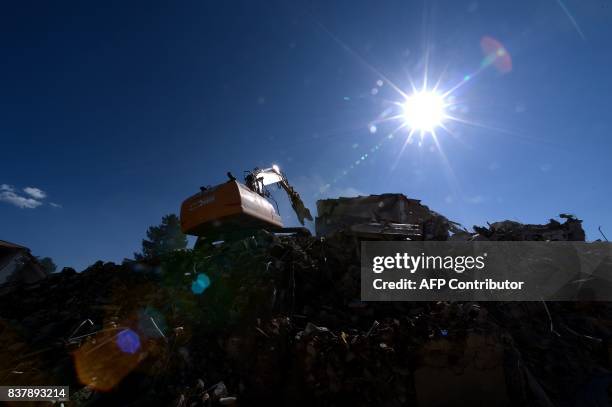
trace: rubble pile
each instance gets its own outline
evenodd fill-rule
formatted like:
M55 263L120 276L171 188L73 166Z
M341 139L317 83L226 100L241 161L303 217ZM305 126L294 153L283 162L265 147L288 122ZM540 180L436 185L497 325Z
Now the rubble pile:
M525 405L534 406L607 405L612 357L612 307L607 303L425 303L421 302L365 303L360 301L359 243L354 234L342 232L323 237L276 236L262 231L251 237L201 250L176 251L156 264L126 263L120 265L98 262L79 274L68 268L33 285L17 286L0 296L0 385L13 384L69 385L72 393L69 405L162 405L185 406L241 405L376 405L380 406Z
M411 199L402 194L389 194L318 200L317 205L316 232L317 236L328 236L340 231L363 238L379 240L394 240L405 238L412 240L446 240L450 232L459 232L458 224L451 221L422 204L420 200Z
M565 219L564 224L554 219L550 219L548 224L544 225L522 224L518 222L508 220L491 224L490 223L488 228L474 226L475 233L477 232L479 240L508 241L585 241L585 234L582 228L582 221L572 215L566 214L560 214L560 218Z

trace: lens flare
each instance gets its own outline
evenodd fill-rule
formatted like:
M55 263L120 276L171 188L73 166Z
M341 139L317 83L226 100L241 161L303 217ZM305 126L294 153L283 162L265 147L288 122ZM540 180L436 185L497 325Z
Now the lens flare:
M504 46L497 40L488 36L486 36L481 39L481 48L485 57L481 65L485 67L492 65L502 74L509 73L512 69L512 60L510 55Z
M210 279L206 274L202 273L198 274L197 278L193 283L192 281L191 289L194 294L201 294L209 287L211 283Z
M130 329L125 329L118 334L116 340L117 345L121 351L131 354L135 354L139 350L141 345L139 336L135 332Z
M129 328L121 328L118 334L114 329L104 329L97 334L92 339L86 342L72 354L77 375L80 382L98 391L110 391L116 386L140 364L143 355L142 348L145 344L141 341L137 332Z

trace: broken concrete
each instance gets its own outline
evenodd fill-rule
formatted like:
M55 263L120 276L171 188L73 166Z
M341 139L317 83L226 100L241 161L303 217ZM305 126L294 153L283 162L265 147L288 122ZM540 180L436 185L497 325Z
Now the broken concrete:
M395 240L447 240L449 236L449 231L458 231L458 224L450 221L441 215L431 210L417 199L410 199L402 194L384 194L344 198L318 200L317 205L316 232L317 236L328 236L338 232L343 232L363 238Z
M558 216L566 221L562 223L554 219L550 219L548 224L542 225L528 224L524 224L514 221L507 220L490 224L488 228L474 226L474 229L477 233L479 239L498 241L585 241L585 233L582 227L582 220L578 219L572 215L562 214Z

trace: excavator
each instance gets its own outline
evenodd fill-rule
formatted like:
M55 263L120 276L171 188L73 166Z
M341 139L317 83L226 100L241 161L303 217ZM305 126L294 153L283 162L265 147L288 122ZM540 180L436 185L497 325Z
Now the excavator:
M266 230L273 233L310 234L307 228L284 228L278 210L272 203L273 199L269 187L274 185L285 191L301 225L307 220L313 221L311 213L305 206L297 191L292 187L277 165L263 169L256 168L245 172L244 183L239 182L229 171L227 175L229 180L224 183L210 187L200 187L200 191L185 200L181 205L180 218L182 233L198 237L195 248L218 241L225 241L247 236L257 230Z

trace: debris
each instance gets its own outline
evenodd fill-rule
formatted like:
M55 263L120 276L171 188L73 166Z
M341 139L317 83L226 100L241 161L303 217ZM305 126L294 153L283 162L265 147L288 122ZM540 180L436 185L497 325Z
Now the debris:
M417 402L419 406L448 406L481 405L510 406L510 402L504 375L503 345L494 334L490 335L470 334L462 340L453 343L447 339L438 339L424 343L419 352L419 364L414 373Z
M606 236L603 232L601 226L598 226L598 229L600 233L606 242L609 242L608 238Z
M156 323L154 318L152 317L150 317L150 320L153 325L158 333L167 341L167 339L165 335L159 327L157 323Z
M78 274L69 269L48 276L32 289L20 284L0 295L0 385L8 385L18 376L20 383L60 383L70 386L80 405L172 405L176 406L255 405L422 405L585 405L591 386L601 395L606 383L595 378L612 367L612 304L601 302L591 303L551 302L460 303L360 302L359 238L346 228L371 222L419 225L420 239L471 238L529 240L580 239L583 234L579 219L562 216L565 221L540 225L499 222L471 233L456 230L456 225L417 202L395 194L377 196L323 201L317 227L319 236L277 236L261 231L246 238L208 247L204 250L184 250L167 255L154 267L139 267L137 262L97 263ZM196 294L190 288L199 273L210 279L208 289Z
M303 332L305 335L309 335L313 333L317 333L319 334L329 332L329 329L325 327L320 327L310 322L308 322Z
M87 324L89 328L93 328L94 324L91 320L92 319L87 319L83 321L79 325L72 333L66 341L71 342L75 340L75 339L79 339L83 337L87 336L90 334L86 334L85 336L77 336L77 332L78 334L82 328Z
M375 320L370 328L366 334L366 337L368 337L377 329L380 324L379 322Z
M227 388L224 383L222 381L214 385L212 390L213 392L213 396L218 399L227 396L228 393Z
M20 283L33 284L38 282L46 277L47 273L39 262L30 252L29 248L5 241L0 240L0 284L7 283L11 285Z
M340 231L364 238L387 240L447 240L450 232L460 232L459 225L421 204L419 200L411 199L402 194L383 194L348 198L326 199L317 201L317 209L316 228L317 236L329 236Z
M560 336L560 334L555 330L553 320L548 307L546 303L546 301L542 300L542 303L544 307L549 320L550 328L550 332L558 336Z
M219 404L222 405L233 405L236 403L237 399L236 397L223 397L219 399Z
M585 233L582 227L582 220L577 219L574 215L561 214L560 218L565 219L565 223L561 223L551 218L549 223L544 225L526 224L508 220L489 224L489 228L474 226L474 230L478 233L479 237L495 241L585 241Z

